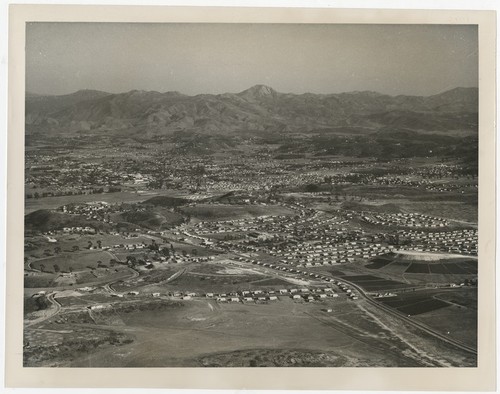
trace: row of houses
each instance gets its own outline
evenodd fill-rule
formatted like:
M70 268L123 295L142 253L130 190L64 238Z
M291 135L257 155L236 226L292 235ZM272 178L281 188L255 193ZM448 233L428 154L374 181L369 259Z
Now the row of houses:
M410 241L412 245L406 246L401 246L400 249L407 250L434 252L444 252L471 255L477 255L478 249L477 250L478 234L477 229L461 229L463 230L458 230L443 232L432 232L402 231L398 233L399 237Z
M362 216L362 220L367 223L376 225L405 227L424 228L436 228L448 226L449 222L445 219L432 216L415 213L399 213L395 214L374 214Z
M337 244L331 241L326 241L325 244L311 244L289 245L285 250L278 247L271 247L269 252L272 256L281 257L280 262L284 264L290 264L298 266L303 266L328 265L352 262L356 258L370 258L388 253L395 247L391 246L384 246L379 243L370 243L358 241L354 241Z

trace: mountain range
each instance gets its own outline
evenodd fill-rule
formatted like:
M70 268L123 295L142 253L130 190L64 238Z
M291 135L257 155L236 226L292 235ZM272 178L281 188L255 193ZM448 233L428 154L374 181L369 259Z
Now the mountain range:
M251 131L289 133L326 132L334 128L363 128L374 130L387 127L440 132L455 130L475 132L478 126L478 88L457 88L432 96L411 96L403 95L393 96L367 91L332 94L302 94L280 93L265 85L256 85L239 93L185 95L178 92L132 91L126 93L114 94L92 90L82 90L66 95L46 95L26 94L26 130L27 134L42 133L71 133L78 132L101 133L137 132L148 136L172 134L181 131L226 135L231 133Z

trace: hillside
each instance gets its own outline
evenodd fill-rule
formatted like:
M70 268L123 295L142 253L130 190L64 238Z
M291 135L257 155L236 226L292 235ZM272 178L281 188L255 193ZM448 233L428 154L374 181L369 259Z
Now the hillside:
M121 214L120 219L126 222L135 224L139 226L155 230L170 228L183 222L183 218L182 215L164 210L155 211L149 210L144 211L128 211Z
M141 204L146 205L156 206L163 207L175 207L179 206L184 205L189 202L189 200L182 198L178 197L162 196L156 196L142 202Z
M60 230L65 227L90 227L96 229L104 229L110 226L108 224L94 220L90 220L80 215L72 215L41 209L25 215L25 230L38 231L43 231Z
M344 127L379 129L388 126L408 127L417 130L466 130L474 132L477 128L478 92L476 88L458 88L428 97L406 96L392 96L371 92L355 92L335 94L295 94L281 93L263 85L257 85L236 94L230 93L216 95L204 94L189 96L174 92L162 93L136 90L120 94L112 94L95 91L80 91L66 96L39 96L31 94L26 96L26 127L28 133L46 132L129 132L145 135L170 135L179 131L185 131L231 135L237 132L315 132Z

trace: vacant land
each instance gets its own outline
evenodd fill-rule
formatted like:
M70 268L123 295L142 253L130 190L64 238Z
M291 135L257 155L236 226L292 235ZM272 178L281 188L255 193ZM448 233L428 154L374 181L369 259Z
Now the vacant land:
M206 221L230 220L250 218L264 216L293 215L293 211L284 207L276 205L262 206L246 205L240 206L236 205L210 204L200 204L193 207L186 207L182 208L182 212L191 216L191 218Z
M352 276L342 276L341 278L354 283L360 286L364 289L368 291L380 291L398 289L412 287L407 283L399 282L386 279L370 275L356 275Z
M105 349L91 353L69 364L78 367L88 366L99 367L110 365L133 367L144 366L200 366L204 365L233 366L273 366L280 359L299 366L367 366L371 365L386 366L418 366L428 363L440 363L447 358L446 354L433 354L433 350L426 349L428 356L423 357L398 336L374 319L372 315L349 301L334 301L316 304L295 303L286 298L281 301L265 305L217 304L211 301L187 301L182 308L172 308L161 311L131 311L126 313L116 312L125 325L112 327L118 332L125 332L134 337L134 342L114 349ZM331 303L336 306L334 314L326 314L321 310ZM389 351L383 343L391 338L396 349ZM449 358L450 363L456 362Z
M90 267L94 268L98 268L98 263L100 262L109 266L109 262L112 257L109 253L98 251L83 251L85 252L66 253L62 253L58 255L34 261L30 264L36 269L46 271L57 272L61 271L64 272L84 270Z

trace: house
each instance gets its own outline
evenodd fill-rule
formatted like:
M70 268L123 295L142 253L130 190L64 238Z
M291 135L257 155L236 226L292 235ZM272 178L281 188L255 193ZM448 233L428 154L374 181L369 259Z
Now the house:
M160 293L156 292L151 294L153 295L151 296L156 297L160 297Z
M295 294L294 296L293 294L293 299L297 299L295 300L301 299L301 296L299 294Z
M270 296L269 299L271 301L276 301L278 299L277 296Z

